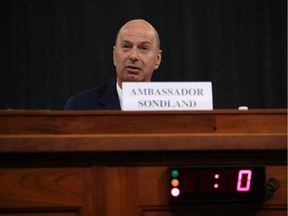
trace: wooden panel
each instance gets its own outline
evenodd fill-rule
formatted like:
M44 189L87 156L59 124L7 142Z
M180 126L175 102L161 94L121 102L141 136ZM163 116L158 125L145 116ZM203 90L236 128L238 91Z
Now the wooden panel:
M115 152L115 150L120 151L176 151L215 150L287 150L287 133L273 135L269 134L256 135L254 134L249 135L237 134L230 135L192 134L171 134L151 134L141 135L137 134L125 135L117 135L113 134L109 135L49 135L45 136L29 135L22 136L12 135L0 135L0 152L55 152L101 152L106 151Z
M106 185L105 202L106 216L121 216L125 215L134 216L138 215L138 183L137 168L111 168L106 169L105 179L106 181L105 187Z
M8 112L0 112L0 134L84 134L110 134L151 133L188 133L197 132L206 133L214 131L214 116L210 114L206 115L195 115L180 113L172 116L171 113L162 113L162 114L150 112L124 112L118 111L96 112L49 112L45 111L31 112L12 111ZM123 124L122 118L125 118L125 124ZM192 126L197 124L197 127Z
M247 133L265 133L273 131L280 133L286 132L285 128L287 128L286 110L249 110L245 111L231 110L215 110L213 111L195 111L153 112L133 112L111 111L102 112L98 111L75 112L43 111L0 111L0 134L6 135L13 134L28 134L32 135L39 134L98 134L129 134L133 133L144 134L164 133L167 134L172 133L176 134L181 133L207 133L230 132L241 131ZM125 124L122 123L125 118Z
M0 152L48 152L109 151L145 151L204 150L265 150L274 149L287 150L287 115L286 110L257 110L239 111L235 110L231 111L220 110L215 111L173 112L122 112L118 111L96 112L84 112L30 111L0 111Z
M42 211L43 208L49 208L62 207L62 212L65 207L69 209L74 208L84 208L87 215L92 215L87 213L91 210L92 195L91 188L91 179L92 175L90 170L86 168L28 168L8 169L2 168L0 171L0 208L8 209L11 208L15 209L33 208L35 212L38 208Z
M287 133L287 118L283 117L286 115L268 113L256 115L252 113L246 113L244 116L244 113L235 115L231 113L227 113L225 114L216 116L216 127L217 133L228 134L234 133L239 133L249 135L249 133L270 133L273 131L276 133Z

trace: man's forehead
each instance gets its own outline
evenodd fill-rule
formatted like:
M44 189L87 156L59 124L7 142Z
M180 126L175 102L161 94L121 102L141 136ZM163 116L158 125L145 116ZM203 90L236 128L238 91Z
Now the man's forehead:
M116 38L116 44L124 40L128 39L132 41L145 41L155 45L160 48L160 44L159 37L157 32L151 24L143 20L132 20L124 25L119 31Z
M153 42L146 40L134 40L124 39L119 41L121 42L119 43L128 44L135 44L133 43L137 44L141 44L146 45L144 44L151 45L152 43Z
M121 37L124 38L133 38L146 39L151 41L155 37L152 31L141 29L123 29L120 34Z

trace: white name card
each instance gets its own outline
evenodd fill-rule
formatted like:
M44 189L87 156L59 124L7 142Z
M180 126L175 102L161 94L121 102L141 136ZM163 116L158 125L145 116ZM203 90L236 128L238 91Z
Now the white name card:
M211 82L124 82L122 84L123 98L122 111L137 111L174 110L212 110L213 108L212 86Z

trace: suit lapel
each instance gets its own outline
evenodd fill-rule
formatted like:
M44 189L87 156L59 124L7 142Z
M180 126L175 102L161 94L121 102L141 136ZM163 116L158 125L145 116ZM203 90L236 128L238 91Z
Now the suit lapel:
M103 93L102 98L101 96L100 104L103 105L103 108L109 110L121 110L120 104L116 88L116 82L113 82L109 84Z

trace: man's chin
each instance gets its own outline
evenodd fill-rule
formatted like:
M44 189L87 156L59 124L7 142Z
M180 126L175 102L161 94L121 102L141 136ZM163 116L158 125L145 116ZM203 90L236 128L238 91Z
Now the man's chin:
M125 81L128 82L138 82L142 81L142 80L139 76L135 75L130 75L126 77Z

